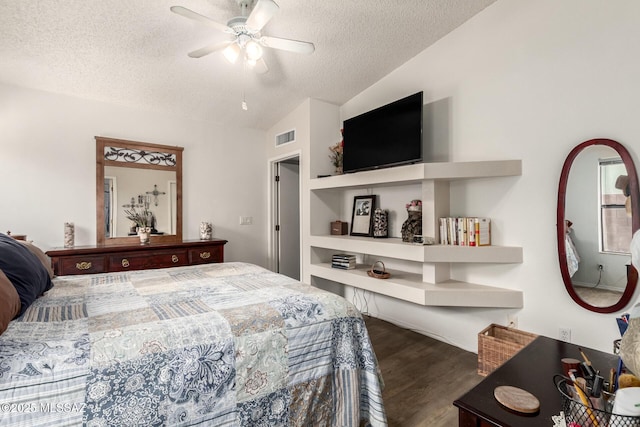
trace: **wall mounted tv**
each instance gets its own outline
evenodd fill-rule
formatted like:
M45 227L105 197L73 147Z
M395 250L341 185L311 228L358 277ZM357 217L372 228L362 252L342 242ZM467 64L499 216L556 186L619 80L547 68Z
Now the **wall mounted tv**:
M349 119L343 121L343 136L344 140L343 155L343 171L346 173L394 166L418 162L422 160L423 92L419 92Z

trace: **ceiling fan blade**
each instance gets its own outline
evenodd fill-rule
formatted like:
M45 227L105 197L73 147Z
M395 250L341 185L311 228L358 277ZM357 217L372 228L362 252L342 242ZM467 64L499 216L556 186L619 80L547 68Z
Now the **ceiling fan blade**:
M268 68L263 58L261 58L256 61L256 63L253 67L254 71L259 74L263 74L268 72Z
M275 37L264 36L260 38L260 42L263 46L293 52L295 53L310 54L314 52L315 48L313 43L301 41L286 39Z
M257 32L261 30L278 11L280 7L272 0L258 0L252 11L247 19L245 25L250 29Z
M191 10L181 6L173 6L169 8L173 12L184 17L198 21L204 24L221 31L229 33L233 33L233 30L226 25L217 22L203 15L197 13Z
M232 43L232 41L226 41L220 43L212 44L199 49L188 53L188 56L192 58L200 58L216 51L224 49Z

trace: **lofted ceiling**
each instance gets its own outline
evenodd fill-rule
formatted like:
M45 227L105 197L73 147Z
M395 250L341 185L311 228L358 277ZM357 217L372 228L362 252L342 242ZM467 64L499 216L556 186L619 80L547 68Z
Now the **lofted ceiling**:
M341 105L481 11L496 0L276 0L281 9L262 31L266 35L308 41L315 43L315 52L309 56L265 48L264 57L270 72L262 74L244 70L241 61L232 65L218 52L198 59L188 58L187 53L212 43L227 40L228 36L209 27L170 12L170 6L181 5L224 24L231 18L241 14L237 0L5 0L0 3L0 82L185 116L198 120L233 123L238 126L267 129L309 97ZM241 105L244 98L249 109L243 112Z

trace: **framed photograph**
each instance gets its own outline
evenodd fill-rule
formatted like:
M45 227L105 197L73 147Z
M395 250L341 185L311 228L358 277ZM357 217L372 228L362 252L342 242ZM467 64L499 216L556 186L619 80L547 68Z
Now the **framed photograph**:
M372 236L373 220L373 213L375 209L376 199L376 195L368 195L366 196L355 196L354 199L352 215L351 230L350 235L357 236Z

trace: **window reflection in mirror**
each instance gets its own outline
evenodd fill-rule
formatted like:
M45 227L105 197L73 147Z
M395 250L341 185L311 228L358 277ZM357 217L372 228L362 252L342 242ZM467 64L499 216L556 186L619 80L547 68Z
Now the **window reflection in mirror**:
M616 158L599 159L600 222L600 246L603 253L615 253L629 255L629 251L632 235L631 213L629 181L626 168L621 159L618 155Z

